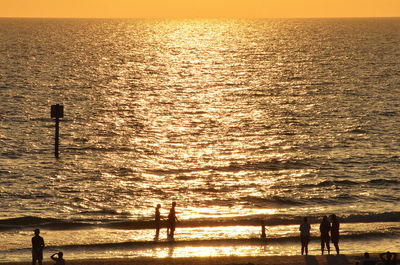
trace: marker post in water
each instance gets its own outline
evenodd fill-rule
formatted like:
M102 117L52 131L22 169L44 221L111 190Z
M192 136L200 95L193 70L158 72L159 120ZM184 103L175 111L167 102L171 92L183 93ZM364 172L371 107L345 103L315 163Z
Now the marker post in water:
M63 118L63 112L64 108L63 105L56 104L51 106L51 118L55 118L56 123L55 126L55 157L58 158L59 158L59 119L62 118Z

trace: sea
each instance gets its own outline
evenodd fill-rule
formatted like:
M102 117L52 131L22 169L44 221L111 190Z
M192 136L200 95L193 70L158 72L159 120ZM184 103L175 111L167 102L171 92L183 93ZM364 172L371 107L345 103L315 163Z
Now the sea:
M336 214L340 221L340 250L342 254L400 250L400 18L262 19L203 19L195 20L129 19L66 19L0 18L0 262L30 261L31 257L31 240L34 228L40 228L46 245L44 252L45 260L55 251L63 251L66 261L81 258L101 258L296 255L300 255L299 226L306 215L311 223L310 255L320 255L319 224L324 215ZM159 238L155 239L154 221L155 206L161 203L161 214L164 221L174 200L178 221L174 240L168 240L163 227ZM63 117L59 119L59 158L55 157L55 119L50 116L51 105L63 105ZM261 220L266 224L266 239L261 241Z

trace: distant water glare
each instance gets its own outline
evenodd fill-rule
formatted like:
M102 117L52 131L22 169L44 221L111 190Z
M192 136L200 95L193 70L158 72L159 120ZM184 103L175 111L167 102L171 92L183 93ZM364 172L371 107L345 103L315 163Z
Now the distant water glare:
M400 178L400 136L400 18L379 19L283 19L261 20L145 20L59 19L0 19L0 235L11 244L0 248L0 260L19 260L18 255L29 248L32 227L41 227L53 247L88 256L71 247L77 242L90 248L113 246L108 257L123 253L120 243L153 242L152 223L155 205L162 204L161 214L165 218L173 200L177 202L178 227L175 241L237 240L260 237L260 220L266 220L269 238L284 246L254 253L245 243L242 251L228 245L226 249L203 251L204 255L261 254L297 254L298 226L302 216L309 216L318 237L317 225L321 216L336 213L343 224L353 227L343 231L344 241L391 242L381 248L400 245ZM64 116L60 125L60 159L54 159L54 121L50 117L50 105L64 104ZM193 244L171 253L165 248L161 252L177 256L191 255ZM158 256L153 247L140 253L136 250L129 255ZM360 252L359 245L345 243L344 252ZM54 229L66 237L60 243ZM230 227L239 227L236 234Z

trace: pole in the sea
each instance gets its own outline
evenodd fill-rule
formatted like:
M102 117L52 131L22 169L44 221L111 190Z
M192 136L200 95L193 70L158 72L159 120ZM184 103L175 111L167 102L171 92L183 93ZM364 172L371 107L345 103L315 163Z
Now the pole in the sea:
M55 126L55 157L58 158L59 158L59 119L62 118L63 118L63 112L64 108L63 105L56 104L51 106L51 118L55 118L56 123Z

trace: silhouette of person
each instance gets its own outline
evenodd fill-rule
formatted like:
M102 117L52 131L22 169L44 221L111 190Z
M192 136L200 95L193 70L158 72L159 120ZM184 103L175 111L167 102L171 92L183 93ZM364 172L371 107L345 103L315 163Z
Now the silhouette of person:
M366 252L365 251L364 256L360 261L361 262L356 262L356 265L376 265L376 260L370 258L370 256L368 252Z
M161 218L160 211L161 205L159 204L157 204L155 211L155 226L156 232L155 239L158 239L159 237L160 228L161 222Z
M328 256L330 253L330 242L329 244L330 238L329 233L331 229L331 225L329 221L328 220L327 216L323 216L322 223L321 221L320 228L321 246L321 252L323 256L324 254L324 248L326 244L326 246L328 252Z
M168 217L168 227L167 232L168 238L172 239L174 238L174 234L176 226L176 222L178 222L178 220L176 216L175 208L176 206L176 202L173 202Z
M307 256L308 254L308 246L310 239L310 231L311 227L309 223L308 222L308 218L306 217L303 218L303 222L300 226L300 231L301 249L301 255L304 255L304 251Z
M261 237L262 239L266 239L266 229L265 222L263 219L261 222Z
M35 229L34 232L35 236L31 238L33 239L31 240L32 244L32 265L35 265L37 260L39 265L42 265L43 255L44 243L44 239L39 235L40 233L40 229Z
M335 214L332 214L331 217L332 224L331 225L331 240L335 247L337 255L339 255L339 232L340 224Z
M65 265L65 260L63 258L63 252L59 252L57 253L53 253L55 254L51 255L51 259L55 261L56 263L53 265ZM57 255L57 257L54 256Z
M388 252L382 253L379 256L382 261L384 265L396 265L397 263L397 253L393 253L389 251Z

